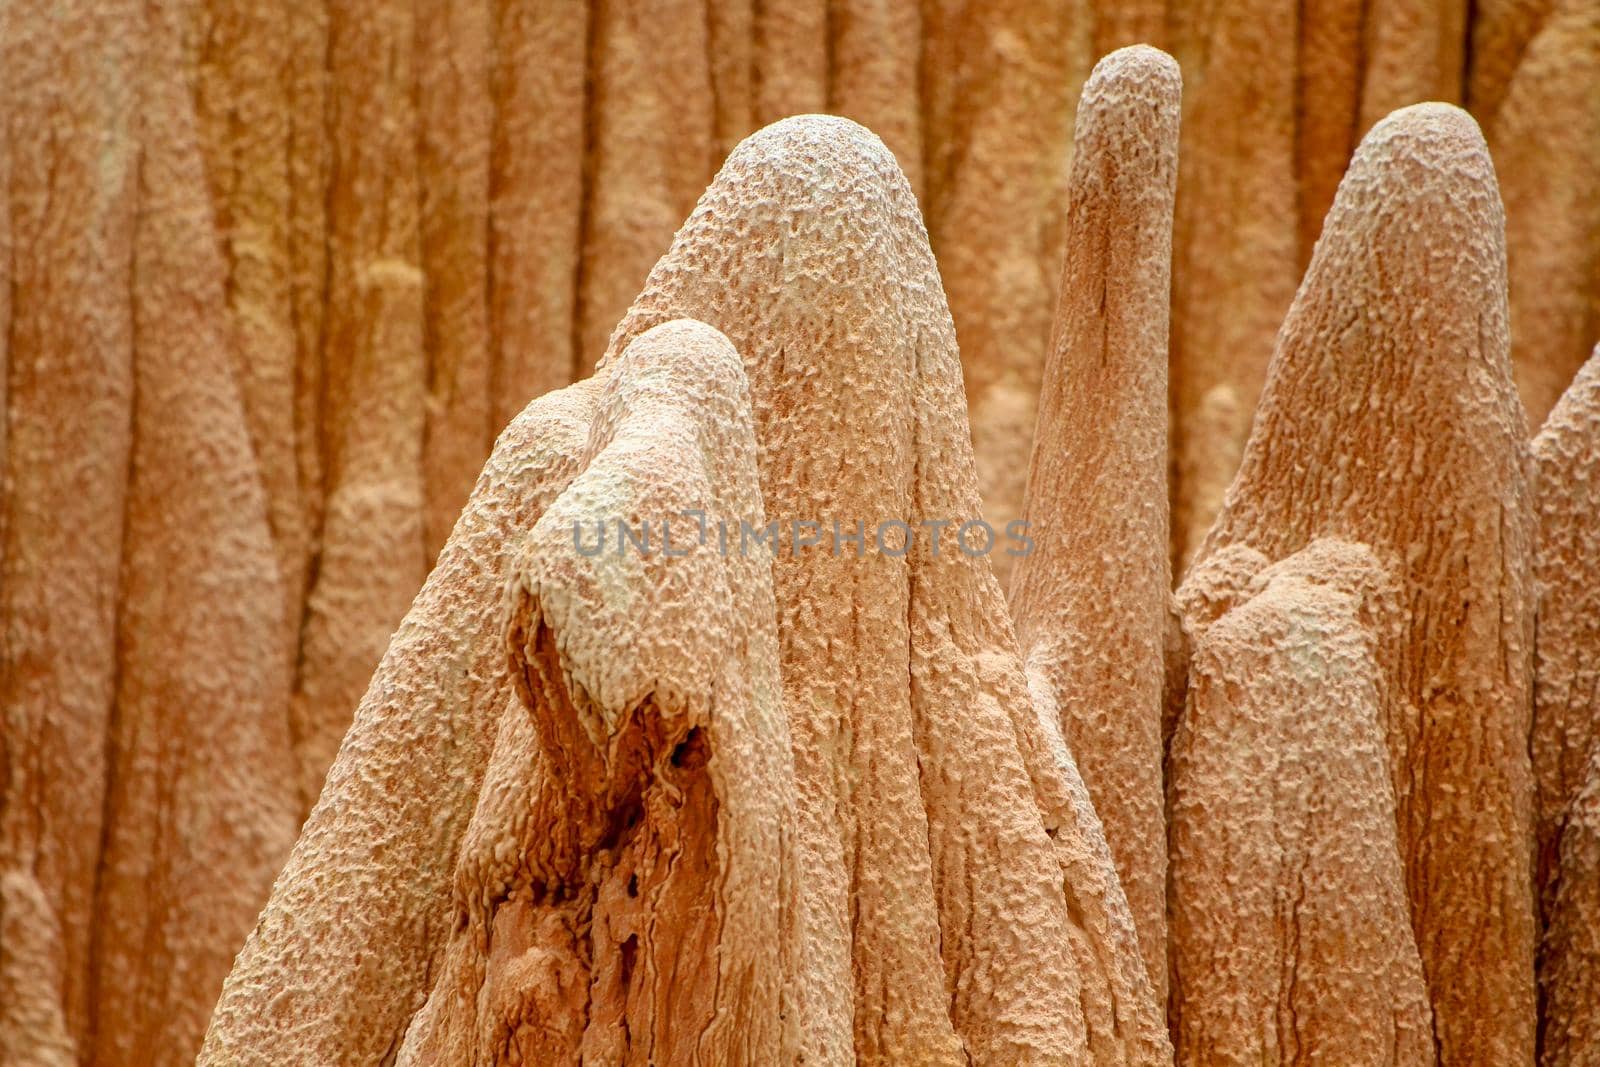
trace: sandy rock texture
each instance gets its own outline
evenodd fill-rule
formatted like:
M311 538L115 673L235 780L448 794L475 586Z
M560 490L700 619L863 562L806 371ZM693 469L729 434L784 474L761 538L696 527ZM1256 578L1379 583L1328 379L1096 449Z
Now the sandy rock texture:
M369 686L322 791L220 995L199 1063L363 1063L381 1059L424 999L451 919L450 890L454 857L476 801L499 719L513 692L504 664L500 601L515 545L575 474L595 404L595 388L583 383L539 398L504 431L437 565L402 623Z
M1134 916L1147 972L1162 1004L1166 985L1166 875L1161 723L1165 632L1171 585L1167 499L1167 315L1173 198L1177 169L1180 76L1171 58L1151 47L1135 46L1112 53L1096 66L1078 107L1064 266L1051 355L1046 366L1023 515L1034 550L1014 565L1010 600L1026 670L1050 691L1062 717L1061 727L1097 810Z
M376 0L363 4L266 0L16 0L0 9L0 855L0 1061L191 1060L223 978L303 823L308 829L274 922L324 899L312 878L359 879L362 846L327 844L338 818L388 829L444 865L350 923L377 955L316 981L286 941L248 959L290 971L280 1022L313 1002L377 996L387 1041L433 988L437 925L448 923L451 870L507 705L494 607L504 562L577 466L599 382L560 401L540 489L505 489L522 459L492 450L530 402L592 374L646 326L688 315L723 331L746 364L767 515L842 524L987 519L1002 541L983 561L875 562L870 583L830 560L774 573L784 663L815 655L834 673L788 694L824 707L795 720L906 797L928 790L929 847L858 831L857 780L796 763L800 825L836 824L892 858L900 881L866 882L867 938L904 908L916 935L858 954L873 976L914 976L853 1006L877 978L845 979L853 870L830 875L826 1001L858 1037L879 1008L945 985L952 1012L885 1014L884 1031L964 1042L991 989L929 944L965 903L902 887L961 867L965 789L921 776L935 746L917 700L995 702L1016 743L1089 927L1069 956L1116 944L1087 968L1120 974L1122 883L1150 965L1156 893L1154 821L1128 835L1097 755L1075 728L1110 722L1035 669L1015 691L1005 607L991 598L985 567L1011 588L1006 523L1022 517L1036 431L1069 433L1061 398L1112 417L1134 401L1057 384L1058 321L1130 332L1105 351L1133 362L1162 326L1170 445L1164 489L1146 482L1115 514L1057 501L1088 538L1114 539L1117 564L1144 560L1164 491L1173 574L1214 572L1224 546L1205 540L1243 458L1278 332L1315 250L1355 147L1392 109L1424 99L1462 102L1484 128L1503 202L1511 368L1537 427L1600 337L1600 0L1242 2L1055 0ZM1316 533L1367 543L1415 601L1409 639L1379 653L1403 662L1411 732L1458 736L1457 708L1516 704L1521 650L1493 681L1463 665L1495 662L1486 531L1502 431L1415 458L1342 444L1343 427L1368 426L1375 441L1442 441L1401 426L1471 422L1409 376L1372 376L1370 419L1329 403L1320 385L1268 415L1272 444L1315 441L1284 481L1256 549L1275 561ZM778 382L812 320L774 341L778 312L728 311L748 241L694 299L612 337L730 151L770 122L831 111L873 129L897 163L895 227L925 227L909 251L883 252L881 229L816 222L814 243L858 241L858 254L809 262L898 307L836 327L842 352L937 351L955 377L914 377L918 407L856 366L825 363ZM1138 42L1170 50L1184 75L1169 264L1117 267L1152 307L1118 311L1059 283L1116 258L1072 236L1104 213L1073 188L1079 107L1108 132L1096 61ZM1324 304L1315 332L1360 358L1382 289L1429 296L1410 334L1431 368L1485 301L1454 294L1496 227L1477 180L1461 185L1464 240L1369 233L1397 263ZM365 737L400 761L402 727L376 721L403 704L423 737L458 736L422 706L473 719L470 745L417 758L453 783L432 839L345 776L333 809L311 816L359 708ZM1543 798L1538 842L1517 840L1505 821L1418 801L1397 772L1403 817L1486 835L1493 853L1460 887L1537 848L1534 891L1548 890L1560 857ZM917 668L880 726L894 760L863 757L849 694L887 693L877 667L854 679L856 657ZM383 663L426 606L438 644L491 648L464 681L440 665ZM832 610L917 604L898 627L864 638L785 606L785 581ZM487 461L501 493L506 546L451 541ZM1400 827L1415 921L1420 890L1454 836ZM1163 738L1184 706L1185 628L1167 618ZM1121 189L1135 178L1111 165L1134 148L1085 135L1082 180ZM1076 579L1056 589L1035 570L1030 614L1092 594ZM1499 634L1526 633L1529 614L1507 578ZM1119 985L1084 1012L1143 1011L1142 995ZM985 818L1015 815L1004 772L984 792ZM774 485L821 483L831 455L833 494L775 496ZM1151 435L1150 377L1125 381ZM1521 795L1523 771L1508 765L1487 795ZM910 446L905 425L937 427L938 451ZM1448 950L1418 937L1430 983ZM1478 398L1487 379L1462 370L1451 390ZM482 721L446 695L484 691ZM446 595L481 566L486 594ZM798 396L815 424L780 429ZM1510 743L1498 716L1475 751ZM1020 617L1025 665L1042 631ZM1504 559L1523 539L1508 503ZM1499 312L1483 316L1485 349L1498 345ZM454 576L416 600L442 560ZM1373 485L1341 510L1319 503Z
M1179 1064L1289 1063L1428 1064L1435 1062L1429 1004L1407 906L1381 702L1380 642L1387 582L1374 555L1363 546L1323 539L1261 572L1209 623L1196 616L1188 703L1173 740L1170 765L1173 1003Z
M1235 544L1280 561L1322 536L1365 543L1399 584L1406 611L1380 691L1396 794L1399 838L1413 927L1428 985L1440 1060L1452 1064L1527 1063L1533 1055L1533 789L1527 743L1531 722L1533 504L1524 415L1512 382L1508 351L1503 221L1488 151L1473 119L1454 107L1432 103L1400 110L1373 127L1355 155L1280 336L1244 461L1198 557L1203 561Z
M466 830L384 814L390 835L376 854L364 821L384 806L344 787L373 780L386 758L360 715L310 825L224 995L203 1062L301 1062L316 1034L320 1058L346 1063L394 1047L404 1062L500 1062L504 1055L642 1061L689 1040L738 1061L1166 1063L1171 1054L1108 847L1059 730L1057 708L1032 704L999 588L985 560L927 521L976 516L978 501L951 324L908 183L879 139L847 120L811 116L774 125L742 143L701 201L616 332L595 381L599 407L561 494L538 521L510 583L508 638L520 702L502 716L487 767L455 754L453 786L478 792ZM458 848L452 923L437 916L437 889L385 901L383 925L306 896L332 870L351 883L443 859L402 850L401 834ZM680 558L616 550L585 559L570 528L605 516L640 522L704 511L707 541ZM390 968L384 1010L357 1015L349 975L378 949ZM777 523L751 559L720 550L724 518L732 541ZM834 520L849 534L860 520L872 542L832 544ZM294 1018L302 1051L273 1061L287 1034ZM456 788L442 802L435 786L432 810L462 811ZM312 996L275 994L286 973ZM428 658L391 647L386 665ZM414 1019L421 975L437 976ZM462 590L486 613L488 589ZM310 942L325 958L301 963Z
M1600 893L1600 755L1590 762L1584 786L1571 804L1559 845L1559 864L1540 962L1541 994L1540 1067L1587 1067L1600 1055Z
M1600 915L1600 747L1595 741L1600 716L1600 622L1594 561L1600 554L1600 353L1590 359L1551 413L1532 446L1538 474L1539 528L1536 561L1539 601L1536 659L1533 749L1538 805L1539 880L1546 922L1539 962L1541 1002L1540 1064L1566 1066L1595 1062L1600 1050L1600 943L1595 916Z
M603 1062L623 1063L776 1062L796 1059L803 1041L819 1039L807 1014L798 973L817 965L802 937L804 878L794 836L794 775L780 682L770 553L720 553L717 538L696 539L696 512L709 524L763 523L749 392L739 357L727 340L704 324L682 321L660 325L632 341L611 369L584 451L583 468L536 524L512 577L507 635L520 704L507 710L456 870L458 918L430 999L408 1029L397 1063ZM637 515L669 540L654 552L577 552L584 531L627 522ZM676 555L668 556L673 517L678 519Z
M1537 476L1538 527L1535 562L1538 603L1532 748L1537 800L1537 834L1542 888L1547 887L1556 862L1562 823L1585 779L1600 736L1600 546L1600 372L1599 351L1580 372L1531 444Z

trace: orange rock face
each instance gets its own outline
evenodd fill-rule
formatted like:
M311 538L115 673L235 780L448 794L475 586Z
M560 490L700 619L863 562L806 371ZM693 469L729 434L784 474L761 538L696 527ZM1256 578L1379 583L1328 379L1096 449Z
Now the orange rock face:
M208 1063L371 1062L393 1046L427 990L444 931L449 930L451 868L461 836L472 813L499 717L513 691L505 670L499 604L516 537L530 528L575 472L595 400L592 386L579 384L533 402L502 435L435 569L402 623L369 686L324 787L220 996L199 1062Z
M1547 886L1556 864L1561 827L1568 809L1584 783L1600 731L1600 568L1600 514L1596 507L1600 486L1600 357L1592 357L1550 415L1531 446L1537 472L1538 524L1535 571L1538 599L1532 750L1536 786L1541 887Z
M1400 844L1414 929L1428 985L1440 1058L1447 1063L1526 1063L1533 1051L1532 777L1528 757L1532 639L1532 511L1524 417L1510 378L1501 213L1487 150L1472 119L1448 105L1423 105L1399 111L1374 127L1352 161L1280 338L1244 462L1198 558L1202 561L1231 545L1244 545L1271 560L1284 559L1321 536L1364 542L1399 583L1406 612L1380 697L1389 723Z
M1266 596L1260 575L1321 540L1346 542L1375 563L1335 567L1370 645L1404 895L1440 1060L1461 1065L1589 1055L1588 848L1594 573L1591 371L1572 382L1600 335L1600 4L1595 0L1262 3L902 0L269 3L265 0L18 1L0 7L0 1063L187 1064L209 1032L208 1062L500 1058L497 1034L610 1060L682 1039L661 1021L683 1015L716 1044L704 967L671 1005L658 968L716 958L750 1005L778 997L782 1025L746 1023L753 1059L1164 1062L1169 912L1164 767L1210 627ZM572 669L607 671L631 654L555 604L585 579L523 549L574 477L600 478L642 446L663 466L744 499L720 459L654 436L654 389L724 400L749 391L748 433L770 566L774 642L790 780L777 811L739 799L732 768L656 759L684 721L706 732L721 702L621 708L617 753L556 729L580 718ZM627 857L687 855L701 872L786 871L754 907L780 910L777 964L718 921L621 950L656 910L614 897L621 856L590 823L642 811ZM707 610L671 582L760 584L721 556L617 579L641 611ZM1358 973L1401 1000L1387 909L1365 898ZM692 635L736 687L767 669L720 615ZM1300 733L1267 733L1273 758L1366 734L1330 711ZM696 879L652 882L672 916L734 906ZM1318 592L1318 621L1291 644L1353 648L1339 597ZM703 325L648 351L678 369L663 379L623 354L650 329L685 317ZM1305 828L1304 871L1331 829L1295 795L1252 796ZM530 915L610 922L557 952ZM733 860L747 818L780 820L780 846ZM556 903L497 896L506 873L572 895ZM530 1038L555 1003L599 1006L594 1017ZM523 635L508 665L503 601L515 573ZM1566 392L1528 461L1518 393L1537 426ZM1383 116L1417 100L1463 101L1485 133L1440 105ZM531 846L563 834L572 852L557 870ZM560 978L528 978L528 953L550 949ZM1361 826L1386 801L1340 794ZM551 793L555 765L584 787ZM709 411L673 411L700 433Z
M1196 617L1188 703L1172 743L1170 769L1173 996L1179 1064L1281 1062L1429 1064L1435 1062L1429 1005L1407 905L1382 711L1379 633L1367 623L1385 617L1371 594L1385 585L1375 557L1364 546L1317 540L1302 551L1259 572L1219 616L1206 623Z
M1167 513L1166 330L1173 194L1177 171L1179 75L1169 56L1136 46L1113 53L1098 64L1079 103L1067 235L1068 256L1061 282L1054 346L1045 374L1023 518L1035 549L1016 563L1010 600L1027 669L1051 694L1062 715L1062 728L1101 820L1134 916L1149 977L1163 1003L1166 983L1166 878L1161 721L1165 626L1171 586Z

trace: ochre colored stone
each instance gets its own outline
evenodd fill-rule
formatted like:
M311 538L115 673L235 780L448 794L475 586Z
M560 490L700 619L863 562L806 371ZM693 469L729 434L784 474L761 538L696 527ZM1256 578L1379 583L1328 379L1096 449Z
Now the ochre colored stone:
M1536 468L1538 526L1535 557L1538 623L1535 647L1534 712L1531 745L1537 797L1537 838L1541 890L1547 888L1556 864L1561 827L1573 799L1582 787L1600 737L1600 350L1596 351L1552 412L1531 446Z
M224 292L224 261L208 211L195 104L183 72L179 47L201 13L196 5L178 4L150 12L138 98L145 134L138 166L139 209L133 237L132 301L134 404L117 627L116 707L108 733L108 781L95 889L92 992L94 1043L84 1058L107 1067L173 1067L193 1063L220 987L295 836L300 809L289 729L290 661L284 650L284 600L268 495L255 463Z
M1150 982L1164 1005L1166 982L1166 875L1161 730L1165 628L1171 587L1167 503L1167 426L1166 335L1173 196L1177 167L1180 79L1171 58L1138 45L1112 54L1098 64L1078 105L1064 271L1061 278L1053 345L1046 367L1023 515L1034 550L1014 564L1010 600L1027 671L1050 690L1062 716L1062 728L1101 821L1134 917Z
M1003 601L985 555L961 552L956 535L979 509L953 331L911 191L882 142L851 122L810 116L774 125L750 138L732 155L611 339L613 354L655 323L695 317L722 330L744 357L753 397L766 517L786 532L807 521L822 524L822 549L779 551L774 566L783 675L797 777L799 847L817 890L806 919L818 966L806 995L820 1037L854 1031L854 1055L867 1062L1090 1056L1097 1062L1160 1062L1167 1054L1158 1012L1099 826L1060 735L1058 711L1031 708ZM904 555L832 545L834 519L845 534L900 520L918 533ZM827 1045L809 1054L832 1061L851 1051ZM925 521L952 520L935 545Z
M501 596L516 545L573 475L593 411L595 388L579 385L539 398L503 432L437 565L392 640L360 706L320 795L222 992L199 1062L203 1064L371 1063L398 1045L412 1014L426 995L450 925L451 872L458 845L473 810L501 712L512 698L501 633Z
M1376 558L1362 546L1318 540L1302 552L1262 571L1221 615L1199 629L1191 662L1189 701L1172 743L1170 768L1173 997L1178 1063L1188 1065L1264 1063L1433 1064L1434 1050L1427 993L1412 932L1397 837L1381 703L1380 636L1363 623L1362 586L1382 588Z
M794 836L794 774L783 703L769 553L719 551L718 526L763 521L749 393L739 356L725 338L698 322L661 324L635 339L611 366L578 474L537 523L512 576L508 636L520 703L508 709L456 870L456 910L440 977L399 1052L400 1065L518 1062L689 1063L792 1063L804 1041L820 1043L794 977L821 961L805 947L800 900L807 887ZM624 548L618 522L657 540ZM712 534L699 540L693 514L703 519Z
M1365 542L1399 584L1406 613L1380 698L1389 710L1401 849L1417 942L1427 978L1441 1060L1453 1064L1526 1063L1533 1053L1532 775L1529 760L1533 513L1524 414L1510 378L1502 217L1487 149L1471 117L1451 106L1432 104L1403 109L1373 127L1351 164L1278 342L1244 461L1198 559L1238 543L1280 560L1322 536Z

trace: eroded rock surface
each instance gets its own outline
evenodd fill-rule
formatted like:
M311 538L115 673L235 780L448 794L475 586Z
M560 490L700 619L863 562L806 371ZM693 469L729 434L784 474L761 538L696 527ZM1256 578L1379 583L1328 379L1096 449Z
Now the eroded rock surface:
M1187 705L1173 740L1170 765L1173 998L1179 1064L1261 1063L1430 1064L1435 1061L1429 1006L1405 892L1382 711L1381 630L1367 624L1387 615L1373 600L1386 585L1376 558L1363 545L1317 540L1301 552L1264 569L1227 600L1221 615L1196 627Z
M1045 372L1023 516L1034 550L1015 564L1010 600L1027 671L1050 690L1062 717L1062 729L1102 823L1135 919L1147 971L1161 1003L1166 988L1166 874L1161 722L1165 628L1171 587L1167 501L1167 315L1173 194L1176 180L1180 78L1173 60L1154 49L1132 46L1100 61L1078 107L1068 226L1053 348Z
M1561 826L1574 797L1583 786L1600 732L1600 355L1591 357L1531 444L1537 473L1538 527L1535 564L1538 599L1532 750L1537 793L1537 840L1540 858L1540 888L1546 888L1556 863Z
M459 842L473 810L498 721L513 692L504 664L500 601L514 548L575 472L594 406L594 386L580 384L535 400L502 434L461 519L374 675L323 789L221 994L199 1063L372 1063L398 1044L407 1022L424 999L450 922L451 875Z
M1428 984L1441 1060L1454 1064L1526 1063L1533 1055L1532 778L1528 755L1532 629L1532 513L1524 416L1509 374L1502 217L1489 156L1476 126L1465 113L1444 104L1404 108L1375 126L1354 157L1279 340L1244 462L1198 559L1239 544L1279 561L1321 536L1366 543L1399 584L1406 613L1380 697L1390 729L1401 850L1414 929Z
M738 355L724 337L702 324L684 321L660 325L632 341L610 370L578 475L538 522L512 578L508 637L520 704L508 710L456 872L458 917L431 998L410 1029L398 1060L401 1064L535 1062L671 1063L793 1061L812 1026L793 976L817 961L803 943L800 900L806 878L795 851L793 765L782 701L769 553L719 553L717 538L696 539L695 512L711 526L763 521L748 389ZM584 531L633 522L636 516L670 539L652 551L578 551ZM676 517L678 548L667 554Z

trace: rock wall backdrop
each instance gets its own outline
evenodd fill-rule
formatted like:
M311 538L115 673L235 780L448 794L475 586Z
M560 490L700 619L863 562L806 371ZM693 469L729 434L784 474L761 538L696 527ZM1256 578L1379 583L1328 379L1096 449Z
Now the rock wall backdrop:
M10 0L0 17L0 1064L142 1067L206 1063L876 1062L1600 1064L1600 363L1581 368L1600 335L1600 0L1142 0L593 0ZM602 573L551 546L600 505L624 519L689 505L731 519L1028 519L1038 550L1014 568L1011 556L638 560Z

